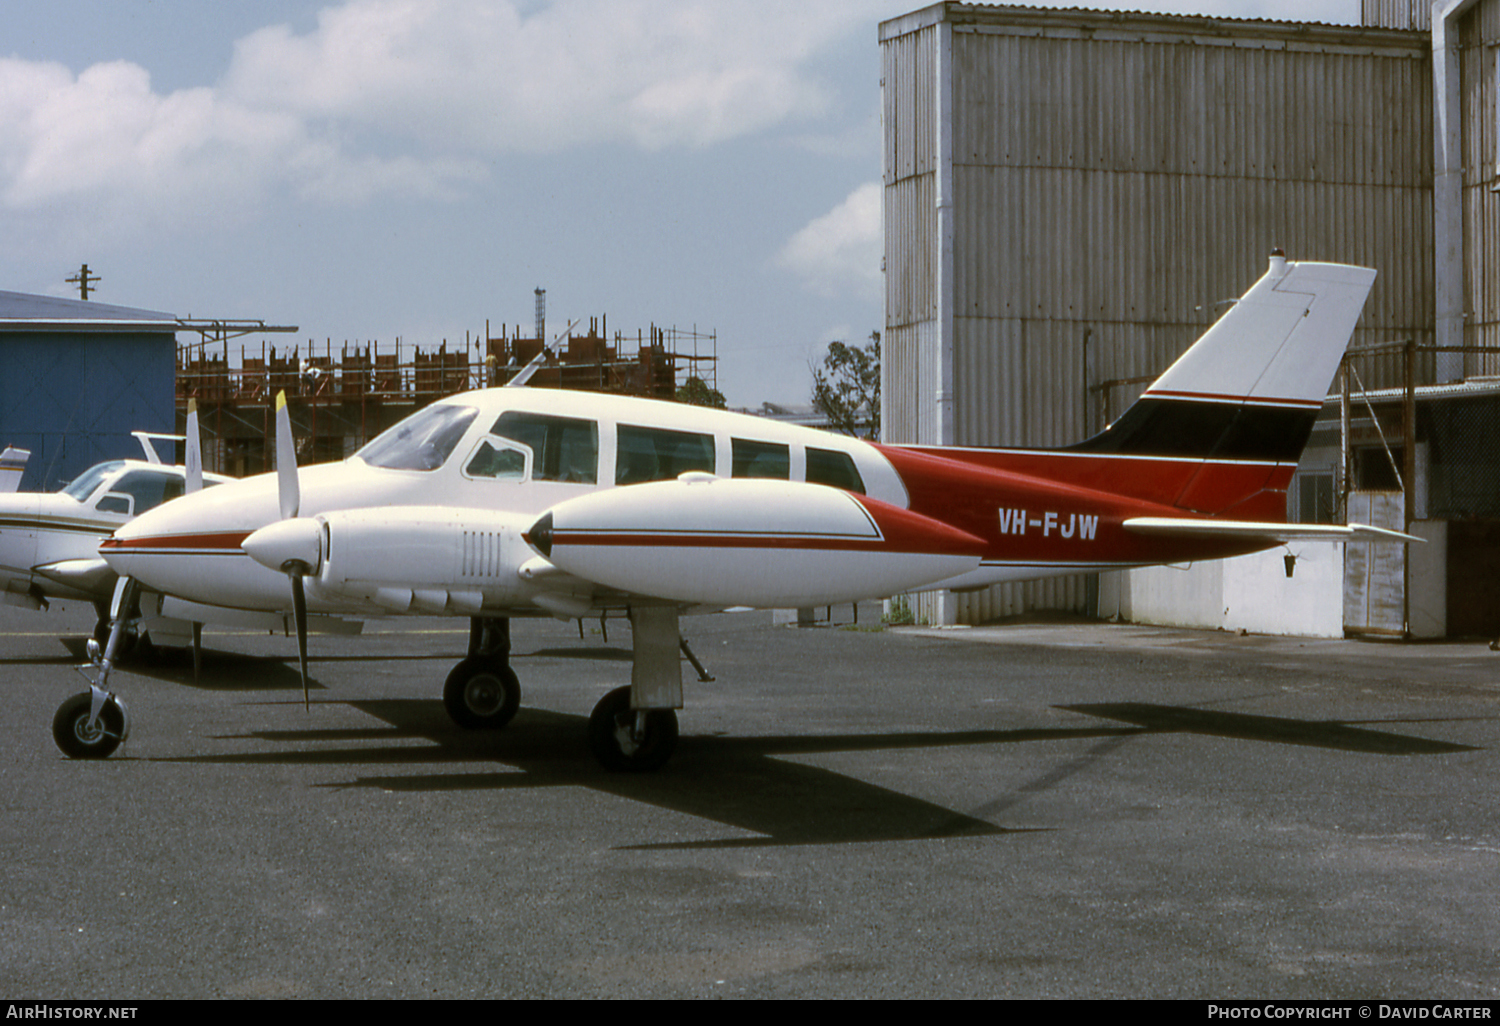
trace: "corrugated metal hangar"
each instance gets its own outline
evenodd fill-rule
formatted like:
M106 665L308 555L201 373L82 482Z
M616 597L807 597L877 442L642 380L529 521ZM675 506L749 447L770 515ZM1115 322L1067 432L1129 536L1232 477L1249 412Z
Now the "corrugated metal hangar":
M1350 348L1386 348L1361 364L1361 388L1403 386L1405 361L1396 343L1416 343L1416 385L1429 386L1497 372L1497 353L1436 352L1433 347L1500 345L1500 290L1495 283L1497 145L1494 42L1500 42L1500 0L1446 0L1429 11L1421 0L1365 0L1364 26L1348 26L943 3L882 23L886 304L883 432L885 442L989 446L1049 446L1073 443L1101 430L1263 272L1273 246L1296 258L1373 266L1380 274ZM1036 608L1147 614L1142 589L1171 593L1158 607L1200 606L1177 620L1225 625L1228 583L1221 565L1187 573L1165 570L1057 579L963 595L924 594L918 610L931 623L975 622ZM1249 589L1274 606L1288 601L1257 572Z
M101 460L141 455L140 445L131 436L132 431L169 433L173 431L177 319L172 314L13 292L0 292L0 445L14 445L32 451L20 487L23 491L53 490Z

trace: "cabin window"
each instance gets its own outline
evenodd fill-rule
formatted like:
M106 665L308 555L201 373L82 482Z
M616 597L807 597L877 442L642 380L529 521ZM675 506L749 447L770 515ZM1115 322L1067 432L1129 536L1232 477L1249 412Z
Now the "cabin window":
M705 471L713 474L715 468L715 444L713 435L621 425L618 429L618 440L615 483L621 485L660 480L670 480L688 471Z
M410 416L377 437L355 454L368 465L387 469L429 471L437 469L448 459L478 413L475 408L445 404L434 404Z
M788 445L732 438L733 478L757 478L786 480L790 478L790 452Z
M137 516L167 501L181 496L184 491L184 478L175 475L149 470L140 470L127 473L114 483L109 492L96 505L96 509L105 512L118 512Z
M533 455L532 476L534 480L590 484L597 484L598 450L598 427L595 421L515 411L509 411L501 415L491 430L492 434L527 447Z
M846 453L809 447L806 452L806 482L827 485L847 491L864 494L865 488L852 458Z

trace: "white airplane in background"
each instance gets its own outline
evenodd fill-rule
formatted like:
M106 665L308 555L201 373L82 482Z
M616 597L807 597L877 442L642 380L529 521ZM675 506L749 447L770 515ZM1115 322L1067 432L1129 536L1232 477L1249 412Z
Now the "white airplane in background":
M1268 272L1107 431L1076 445L1052 451L880 445L742 415L657 401L549 390L502 388L450 396L412 415L343 462L296 470L284 398L278 410L278 471L182 499L136 519L100 546L126 592L129 581L204 607L295 613L306 688L306 610L338 615L450 615L471 619L470 652L448 675L443 700L454 721L469 728L502 728L519 707L520 686L508 662L510 617L629 614L634 638L631 684L606 694L589 720L590 748L607 768L653 769L669 758L682 702L680 615L739 606L800 607L881 597L916 589L969 589L1046 576L1230 557L1307 537L1338 541L1410 537L1373 528L1285 524L1286 488L1376 273L1338 264L1290 263L1277 253ZM72 756L106 757L129 732L123 705L105 688L112 656L105 652L94 688L66 702L53 726L60 746Z
M102 638L109 625L108 606L117 576L99 554L98 544L135 516L201 486L233 480L221 475L202 475L196 446L189 444L189 467L164 464L154 447L153 440L177 440L180 436L133 432L146 454L142 460L124 459L98 463L56 493L11 492L0 496L0 602L44 611L51 600L79 600L93 603L100 618L96 636ZM0 457L0 473L14 465L16 482L30 452L9 448ZM194 432L196 414L189 417Z

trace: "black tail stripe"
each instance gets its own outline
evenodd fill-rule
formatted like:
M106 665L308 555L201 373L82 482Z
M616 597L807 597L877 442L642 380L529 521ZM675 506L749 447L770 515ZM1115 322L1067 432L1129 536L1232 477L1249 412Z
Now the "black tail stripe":
M1068 452L1258 461L1297 462L1308 439L1319 410L1303 407L1256 405L1144 397L1135 403L1122 417L1100 434L1068 448Z

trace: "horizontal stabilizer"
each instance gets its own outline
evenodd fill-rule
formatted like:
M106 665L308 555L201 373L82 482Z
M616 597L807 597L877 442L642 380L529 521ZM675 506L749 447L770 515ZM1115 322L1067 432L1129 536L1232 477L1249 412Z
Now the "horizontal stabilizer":
M1360 524L1342 525L1324 525L1150 517L1125 519L1123 526L1127 531L1140 534L1184 538L1220 538L1249 539L1280 543L1298 540L1337 542L1426 542L1423 538L1393 530Z

